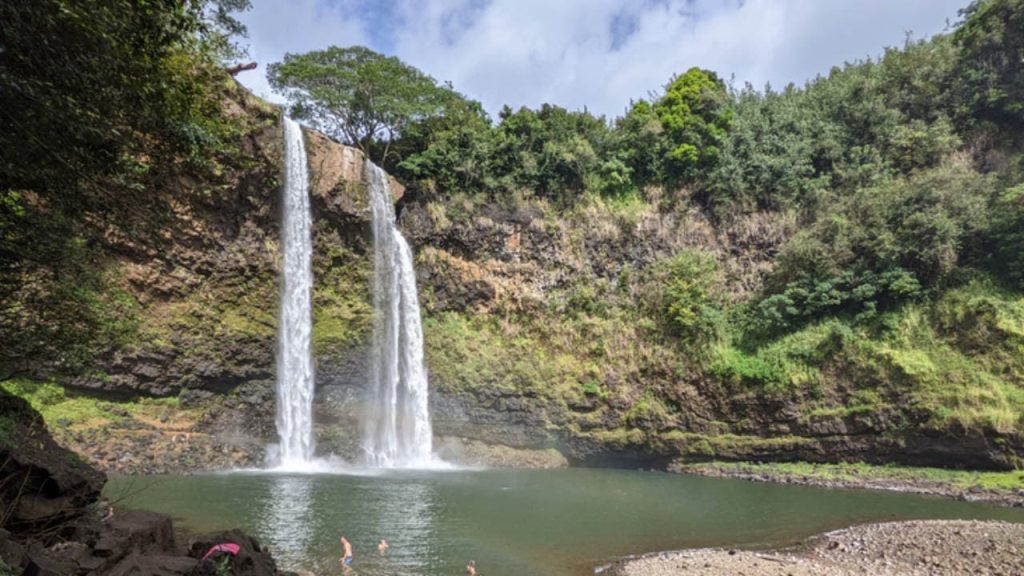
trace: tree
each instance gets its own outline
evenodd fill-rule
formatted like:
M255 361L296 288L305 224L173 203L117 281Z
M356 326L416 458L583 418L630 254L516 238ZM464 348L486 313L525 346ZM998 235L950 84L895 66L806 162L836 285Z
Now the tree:
M651 313L663 320L668 331L692 352L700 352L717 339L722 319L722 274L716 261L708 253L696 250L686 250L658 262L649 269L647 300L652 307Z
M523 107L516 112L506 106L499 114L500 121L496 129L492 168L505 180L505 187L530 190L542 197L568 199L577 194L596 188L600 158L605 149L610 130L602 117L596 117L586 111L571 111L546 103L538 111Z
M665 93L653 106L653 110L660 121L671 144L665 159L667 176L676 181L691 181L696 175L697 171L709 168L717 162L720 144L731 121L731 110L729 106L729 97L724 84L715 73L694 67L684 74L673 79L667 87Z
M399 162L386 162L384 167L405 183L417 183L422 188L435 191L456 192L476 192L486 189L492 176L490 168L493 142L491 121L479 102L467 100L454 100L447 108L443 115L420 120L409 125L391 148L392 156L399 158Z
M615 125L618 138L616 149L618 158L629 168L635 187L640 188L647 185L658 184L664 181L663 161L666 151L667 143L664 137L664 130L662 125L649 102L642 100L632 103L627 114L617 119Z
M295 117L310 121L314 126L346 143L356 146L370 157L374 143L381 142L384 146L373 158L381 162L388 156L391 142L402 134L411 123L441 115L450 102L462 98L449 87L440 85L431 77L393 57L385 56L361 46L342 48L332 46L326 49L299 55L287 54L282 62L271 64L268 69L268 78L272 86L283 93L292 103L291 112Z
M1024 125L1024 46L1024 0L977 0L962 11L964 21L954 34L954 39L960 48L960 73L965 86L965 98L975 112L990 120L1010 122L1017 127Z

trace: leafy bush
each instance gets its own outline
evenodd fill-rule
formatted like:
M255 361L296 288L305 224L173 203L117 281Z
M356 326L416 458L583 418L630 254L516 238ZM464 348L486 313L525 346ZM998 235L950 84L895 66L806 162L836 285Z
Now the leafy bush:
M721 277L716 261L706 253L695 251L684 251L669 259L661 261L654 266L649 281L650 297L655 307L654 316L664 318L669 331L688 347L698 351L716 340L723 320L719 292Z
M1005 189L995 201L992 211L992 229L991 239L996 257L993 268L1021 288L1024 288L1024 184Z
M831 212L791 239L779 254L777 267L768 280L765 296L757 305L762 323L772 329L788 329L808 320L832 314L872 314L938 289L962 263L976 257L987 233L988 205L993 181L962 165L950 164L922 172L908 179L895 180L884 185L859 190L833 206Z

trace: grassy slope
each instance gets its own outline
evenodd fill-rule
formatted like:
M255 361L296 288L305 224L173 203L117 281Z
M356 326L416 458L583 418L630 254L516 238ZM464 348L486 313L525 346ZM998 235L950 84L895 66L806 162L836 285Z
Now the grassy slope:
M710 373L738 384L756 387L769 394L804 389L814 399L806 405L806 417L870 413L894 401L925 412L928 426L938 429L978 430L1003 434L1021 433L1024 399L1024 296L1004 291L985 280L977 280L943 294L937 301L909 304L865 326L833 318L769 342L750 352L726 345L717 349ZM830 405L838 373L822 371L830 365L843 367L853 388L843 405Z
M757 444L801 442L783 432L768 440L748 436L751 430L700 416L694 429L693 413L701 411L699 399L711 392L727 398L749 397L760 403L797 402L801 423L854 418L871 419L884 412L900 428L1019 437L1024 429L1024 296L1001 287L982 273L974 273L934 298L923 298L868 320L834 317L752 345L744 341L741 317L746 296L727 300L722 306L725 326L720 337L702 351L683 346L665 327L663 315L653 303L657 289L654 265L639 269L625 267L615 280L581 273L567 285L545 292L543 301L524 305L505 294L488 310L430 312L425 324L427 355L435 385L460 393L496 390L538 399L562 415L571 433L623 446L632 445L657 450L682 446L689 452L710 456L742 453ZM654 212L654 205L621 207L594 202L588 209L544 215L546 220L562 221L570 231L593 230L612 222L618 236L633 236L642 214ZM736 269L728 254L716 256L724 270ZM466 202L458 198L449 202L463 211ZM461 225L448 221L457 210L447 210L445 225Z
M756 476L760 475L777 478L791 478L856 485L863 485L874 482L883 483L928 483L962 490L979 489L994 490L1024 490L1024 473L1019 471L997 472L988 472L888 465L880 466L861 463L826 464L796 462L792 463L734 463L712 462L703 464L682 465L675 469L680 472L702 474L721 470L732 475Z

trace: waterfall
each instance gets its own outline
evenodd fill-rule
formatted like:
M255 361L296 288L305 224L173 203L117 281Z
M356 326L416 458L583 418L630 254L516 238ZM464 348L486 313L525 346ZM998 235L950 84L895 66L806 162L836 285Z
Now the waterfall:
M363 444L368 465L382 467L414 467L430 465L432 461L432 432L429 419L427 377L423 361L423 340L417 291L410 247L395 225L395 211L386 173L367 160L363 173L369 187L373 223L374 265L373 303L375 312L371 374Z
M312 307L311 221L307 161L302 132L298 124L286 117L284 123L286 165L281 234L283 253L277 363L277 408L276 423L279 437L278 464L285 469L310 462L313 456L312 411L314 376L311 342Z

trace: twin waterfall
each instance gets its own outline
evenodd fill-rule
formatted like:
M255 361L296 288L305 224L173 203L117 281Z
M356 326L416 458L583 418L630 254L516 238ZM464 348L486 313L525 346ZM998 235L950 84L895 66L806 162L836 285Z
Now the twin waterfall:
M395 225L395 213L386 173L367 160L364 169L372 213L374 250L374 281L373 288L374 322L368 401L365 409L363 445L365 464L369 466L395 468L428 466L432 464L432 433L429 419L427 377L423 363L423 341L415 276L410 247ZM282 470L313 469L312 407L314 391L314 373L311 341L312 325L312 243L308 165L301 128L292 119L284 118L286 162L282 226L283 259L277 365L277 426L279 438L277 465Z

